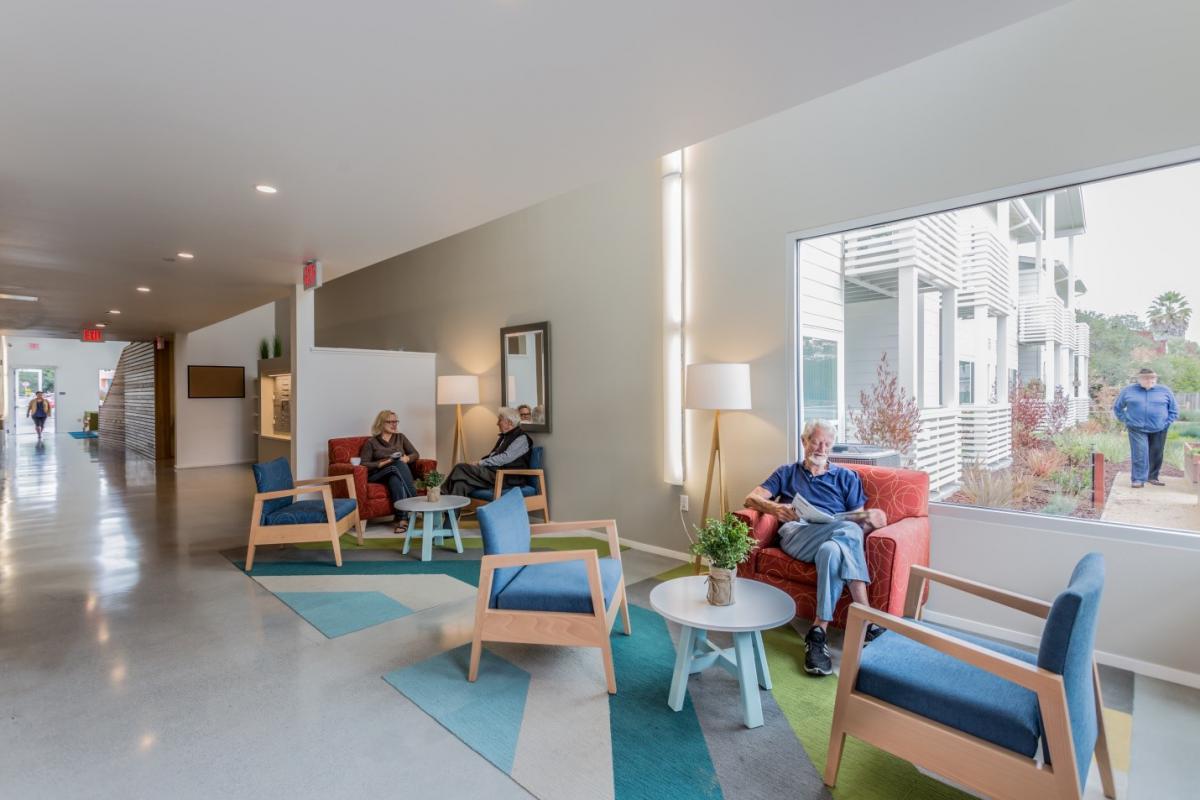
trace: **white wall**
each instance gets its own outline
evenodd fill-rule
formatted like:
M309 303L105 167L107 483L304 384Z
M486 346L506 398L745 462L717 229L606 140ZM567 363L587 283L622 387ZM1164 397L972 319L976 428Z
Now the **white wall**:
M177 468L199 467L252 462L256 459L256 385L259 342L264 338L271 339L275 331L275 305L271 303L190 333L176 333L174 363L175 377L175 448ZM189 365L240 366L245 368L246 398L220 398L188 399L187 369Z
M56 394L55 399L56 431L61 432L82 430L81 420L84 411L97 411L99 407L98 383L99 371L114 369L126 342L89 343L76 340L31 337L7 336L8 350L5 367L11 389L16 386L12 382L12 370L23 367L56 367ZM11 433L14 418L25 415L25 408L13 408L11 415L5 419L5 427ZM30 349L30 343L37 345L37 349ZM14 401L8 398L9 406Z

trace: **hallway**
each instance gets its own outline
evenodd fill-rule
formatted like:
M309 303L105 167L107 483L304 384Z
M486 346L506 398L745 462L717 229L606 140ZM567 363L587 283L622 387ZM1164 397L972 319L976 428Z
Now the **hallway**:
M4 755L0 779L7 797L173 798L366 796L457 797L484 793L501 799L528 795L378 678L401 663L426 657L442 636L466 637L470 605L451 604L343 639L329 640L231 565L220 550L243 547L252 484L248 467L174 471L140 459L100 456L97 440L71 440L64 433L38 447L30 436L4 442L0 510L0 748ZM418 754L435 752L455 769L434 771ZM296 556L327 559L326 552L310 551Z

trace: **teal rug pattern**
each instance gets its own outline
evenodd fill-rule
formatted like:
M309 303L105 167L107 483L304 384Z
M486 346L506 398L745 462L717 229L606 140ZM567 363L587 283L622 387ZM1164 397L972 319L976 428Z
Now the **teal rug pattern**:
M282 591L274 593L278 598L315 627L328 638L335 638L412 614L411 609L379 591L345 591L293 592Z
M415 574L446 575L473 586L479 586L480 560L416 561L357 561L345 560L341 568L330 562L326 563L295 561L268 561L256 560L253 570L249 574L252 578L276 576L327 576L350 575L398 575ZM233 566L244 571L245 561L230 559Z
M633 800L720 800L724 797L699 719L689 698L679 713L670 710L665 700L674 664L674 647L665 621L651 611L631 605L633 637L614 631L612 642L619 692L610 697L604 689L598 651L588 648L556 648L516 645L485 646L477 683L466 681L470 646L463 646L383 676L389 683L457 737L536 796ZM565 661L578 670L549 675ZM512 661L528 659L528 670ZM562 775L557 785L549 774Z
M95 439L99 438L98 433L91 431L84 431L82 432L72 431L68 434L75 439Z

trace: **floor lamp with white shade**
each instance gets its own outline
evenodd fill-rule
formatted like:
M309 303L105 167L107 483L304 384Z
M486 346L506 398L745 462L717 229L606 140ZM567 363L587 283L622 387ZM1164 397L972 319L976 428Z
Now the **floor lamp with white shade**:
M721 519L729 512L729 504L725 482L725 462L722 456L719 423L721 411L751 410L750 366L745 363L690 364L686 369L685 407L694 410L714 410L712 438L707 470L706 484L702 508L702 522L708 518L714 471L716 467L718 479L718 499Z
M456 405L456 418L452 453L451 457L452 465L468 461L461 409L462 404L474 405L479 403L479 381L477 375L446 375L437 377L437 405Z

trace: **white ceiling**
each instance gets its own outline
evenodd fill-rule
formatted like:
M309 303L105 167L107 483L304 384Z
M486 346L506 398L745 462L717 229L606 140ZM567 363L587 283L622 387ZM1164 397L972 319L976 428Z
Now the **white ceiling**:
M38 295L38 304L0 300L0 330L71 336L96 321L108 321L110 339L130 339L201 327L285 294L306 257L322 258L327 280L602 178L609 172L694 143L1046 10L1064 0L905 0L738 2L695 0L405 2L397 0L207 0L203 2L2 2L0 30L0 292ZM181 249L197 254L192 262L164 262ZM253 191L260 181L280 187L272 198Z

